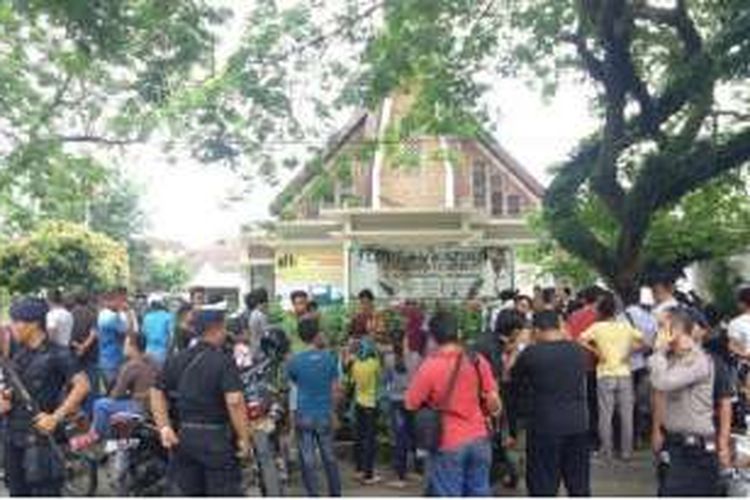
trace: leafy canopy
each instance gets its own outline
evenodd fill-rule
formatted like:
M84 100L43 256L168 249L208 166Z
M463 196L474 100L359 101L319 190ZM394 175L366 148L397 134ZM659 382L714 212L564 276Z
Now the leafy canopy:
M129 277L128 259L125 247L101 234L90 231L79 225L62 222L46 222L27 236L12 241L0 247L0 288L5 288L12 293L34 293L55 288L79 288L96 291L102 291L118 285L127 285Z

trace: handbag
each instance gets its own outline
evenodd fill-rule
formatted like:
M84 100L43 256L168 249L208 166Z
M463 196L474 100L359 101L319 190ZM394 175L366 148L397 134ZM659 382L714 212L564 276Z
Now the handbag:
M442 415L447 404L450 400L454 391L459 370L464 356L462 351L458 356L450 377L447 391L440 402L436 407L424 406L415 412L415 442L417 449L426 451L432 453L436 452L439 448L442 435Z

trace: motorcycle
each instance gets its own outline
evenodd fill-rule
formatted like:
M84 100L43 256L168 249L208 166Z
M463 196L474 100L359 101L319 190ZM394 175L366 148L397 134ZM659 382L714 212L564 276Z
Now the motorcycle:
M286 395L281 388L281 371L283 364L283 357L288 348L283 331L270 330L261 341L261 351L248 366L240 367L240 372L246 404L247 415L251 432L254 461L253 466L253 477L257 478L257 482L263 496L285 496L288 490L289 480L288 416Z
M98 467L95 459L86 453L74 451L70 445L70 441L76 434L80 434L85 425L82 418L75 418L66 422L63 431L63 441L59 443L57 448L62 455L65 475L62 492L64 497L90 497L94 496L98 487Z
M120 413L112 416L110 423L112 431L111 438L106 440L104 447L106 462L111 460L112 466L114 491L117 496L163 496L166 490L166 475L168 464L168 452L162 447L157 429L141 415L128 413Z

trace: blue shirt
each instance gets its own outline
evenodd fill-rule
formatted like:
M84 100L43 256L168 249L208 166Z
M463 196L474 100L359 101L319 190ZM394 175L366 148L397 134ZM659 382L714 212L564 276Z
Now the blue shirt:
M146 313L142 321L142 332L146 339L146 353L158 362L163 363L166 358L173 325L173 315L164 310L153 310Z
M109 309L103 309L99 314L97 323L99 346L99 368L106 370L117 370L124 361L124 340L127 329L127 320L124 315Z
M301 416L316 419L329 419L333 410L332 384L339 379L339 370L336 358L331 352L317 349L310 349L294 355L287 365L287 372L289 377L298 387L297 410Z

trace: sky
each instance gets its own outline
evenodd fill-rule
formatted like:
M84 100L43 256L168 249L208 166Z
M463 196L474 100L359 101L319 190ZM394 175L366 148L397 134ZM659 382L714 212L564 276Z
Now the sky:
M273 187L258 183L250 194L241 202L227 203L229 199L244 187L238 176L222 166L202 164L185 155L174 162L169 162L156 147L146 145L128 153L121 162L128 173L141 185L143 194L143 207L149 222L147 234L156 238L178 241L191 248L204 246L220 239L237 237L243 224L269 218L268 207L274 196L283 186L283 181L290 179L293 173L287 173L279 186ZM556 96L545 103L538 91L530 88L520 81L508 79L496 83L488 100L498 115L490 118L499 125L495 137L512 154L541 182L546 185L549 179L548 168L563 160L580 139L595 128L596 122L589 112L586 89L580 85L569 83L561 85ZM241 32L242 15L235 15L235 21L227 28L218 52L228 54L231 50L231 40L236 40Z

